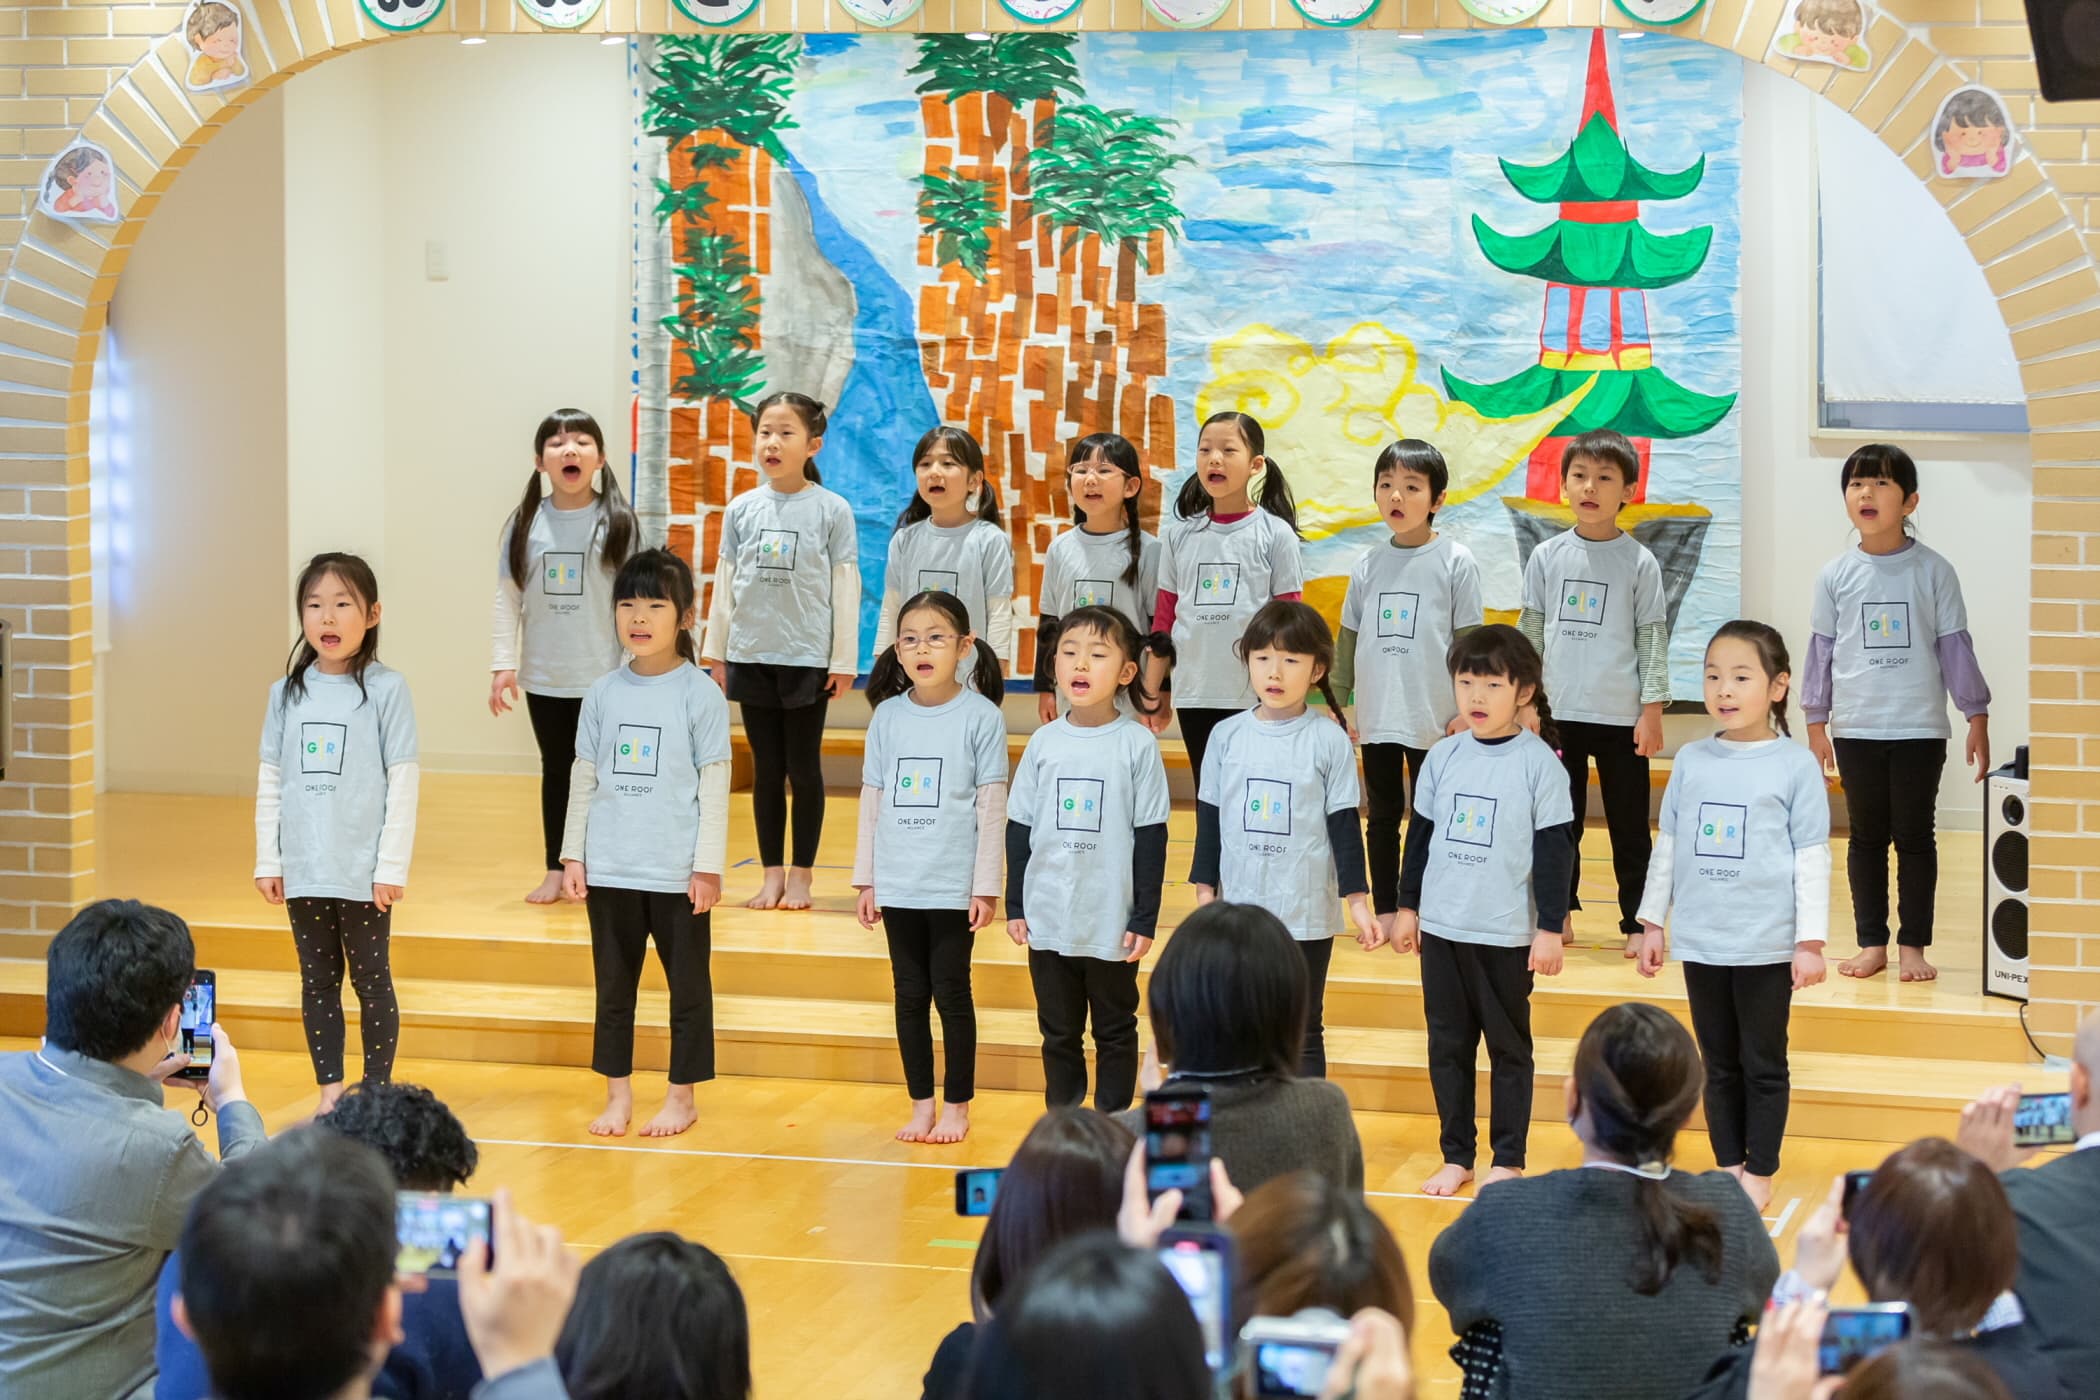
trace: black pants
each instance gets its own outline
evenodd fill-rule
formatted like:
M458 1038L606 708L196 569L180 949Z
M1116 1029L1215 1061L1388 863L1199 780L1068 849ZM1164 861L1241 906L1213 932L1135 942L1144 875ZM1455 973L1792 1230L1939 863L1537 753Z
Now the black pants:
M974 941L966 910L885 908L882 915L892 963L896 1029L909 1095L915 1102L932 1098L934 1089L934 1063L930 1008L939 1008L945 1055L944 1102L967 1103L974 1097L974 1066L977 1031L971 984L971 960Z
M1368 874L1374 911L1382 915L1398 910L1402 824L1427 751L1389 743L1367 743L1361 747L1364 782L1369 807L1366 836Z
M1108 1114L1130 1107L1135 1093L1139 1057L1137 1022L1139 999L1136 964L1030 949L1029 962L1043 1044L1046 1106L1053 1108L1079 1105L1086 1099L1088 1080L1084 1051L1084 1030L1091 1013L1096 1056L1095 1108Z
M1789 1107L1790 1085L1787 1054L1792 975L1791 963L1743 967L1720 967L1688 962L1682 964L1695 1035L1706 1068L1705 1109L1711 1146L1719 1167L1743 1166L1749 1174L1768 1177L1777 1173Z
M1936 801L1948 751L1945 739L1876 740L1838 738L1833 743L1849 815L1848 877L1853 901L1857 939L1861 947L1885 947L1889 941L1889 847L1892 841L1897 854L1899 945L1924 949L1932 944L1938 854L1934 829Z
M1184 742L1190 758L1192 780L1200 791L1202 762L1212 733L1218 725L1241 711L1237 709L1179 708L1176 712Z
M1308 977L1308 996L1306 1029L1299 1074L1308 1078L1325 1078L1327 1064L1324 1046L1324 996L1335 938L1325 937L1308 940L1296 940L1298 948L1305 960Z
M1594 758L1611 846L1620 912L1620 932L1630 934L1643 931L1636 915L1644 889L1651 850L1649 825L1650 761L1635 751L1634 727L1558 721L1562 760L1569 777L1577 849L1570 889L1570 910L1582 907L1577 894L1581 876L1580 847L1588 798L1588 764Z
M637 992L650 937L654 938L670 991L670 1033L669 1082L685 1086L715 1078L710 915L694 913L689 895L592 886L587 897L596 988L592 1071L616 1080L631 1075Z
M1479 1043L1484 1036L1490 1056L1490 1142L1495 1166L1522 1170L1525 1164L1534 1082L1534 1066L1529 1001L1534 981L1527 947L1507 948L1453 941L1425 932L1421 939L1421 965L1430 1077L1441 1123L1440 1145L1444 1162L1472 1169L1477 1153L1476 1068Z
M815 703L795 708L774 708L753 703L742 705L742 721L752 749L754 774L752 803L761 866L774 867L790 864L807 869L816 863L824 815L825 795L821 762L821 745L829 701L820 697ZM792 861L783 860L783 835L788 823L788 786L793 792Z
M541 812L546 870L561 871L560 849L569 798L571 769L576 757L576 735L583 698L545 696L528 692L524 699L541 759Z
M302 1018L317 1084L327 1086L343 1081L345 1034L341 995L346 966L359 1003L364 1081L387 1083L398 1047L399 1010L389 965L390 915L369 902L327 898L291 898L286 903L301 972Z

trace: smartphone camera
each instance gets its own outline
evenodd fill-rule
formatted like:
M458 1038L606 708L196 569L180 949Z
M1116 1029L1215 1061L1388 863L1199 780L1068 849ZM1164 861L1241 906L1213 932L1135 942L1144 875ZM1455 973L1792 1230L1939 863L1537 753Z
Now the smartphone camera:
M1207 1366L1216 1374L1227 1362L1230 1332L1232 1260L1230 1236L1209 1226L1174 1227L1161 1234L1157 1256L1187 1296L1203 1333Z
M1843 1375L1909 1336L1912 1328L1912 1315L1908 1304L1893 1303L1832 1310L1828 1315L1819 1346L1819 1369L1824 1376Z
M1844 1175L1844 1182L1841 1201L1841 1217L1849 1221L1852 1215L1855 1201L1875 1175L1875 1171L1871 1169L1849 1170Z
M1211 1136L1211 1104L1208 1090L1200 1087L1157 1090L1147 1095L1145 1103L1146 1138L1145 1142L1147 1199L1156 1199L1170 1189L1182 1192L1179 1219L1206 1223L1214 1217L1210 1180Z
M1289 1318L1254 1317L1240 1332L1239 1346L1242 1373L1251 1378L1254 1395L1261 1397L1316 1397L1322 1394L1336 1352L1351 1334L1348 1322L1329 1309L1305 1309Z
M995 1201L999 1182L1003 1174L1004 1168L960 1169L955 1174L955 1214L964 1217L984 1217L990 1214Z
M2078 1140L2073 1124L2071 1098L2068 1092L2021 1094L2016 1111L2014 1130L2015 1145L2021 1147L2070 1146Z
M475 1241L488 1242L491 1238L491 1204L487 1198L457 1197L438 1193L401 1191L397 1193L397 1272L442 1277L455 1276L462 1259Z
M216 973L210 970L198 969L193 972L191 982L184 992L180 1005L180 1040L177 1051L190 1057L190 1063L175 1075L179 1079L201 1081L208 1078L212 1062L214 1044L211 1032L216 1020Z

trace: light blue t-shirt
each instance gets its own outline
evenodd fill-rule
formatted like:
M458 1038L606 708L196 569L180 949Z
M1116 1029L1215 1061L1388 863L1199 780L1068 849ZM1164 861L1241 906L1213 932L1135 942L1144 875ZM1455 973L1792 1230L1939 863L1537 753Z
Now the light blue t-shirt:
M1543 542L1532 551L1524 573L1523 606L1542 614L1544 622L1544 684L1555 716L1568 721L1631 727L1640 721L1642 706L1636 643L1638 628L1668 621L1667 604L1660 567L1653 554L1626 531L1607 541L1590 541L1571 529Z
M1034 731L1010 786L1008 816L1031 827L1030 860L1023 880L1023 902L1031 949L1117 961L1128 956L1122 944L1134 905L1133 866L1135 830L1168 821L1170 802L1165 770L1155 736L1136 721L1120 715L1106 726L1081 727L1061 718Z
M864 742L863 785L880 790L880 813L873 840L873 887L881 908L967 909L979 840L976 803L979 787L1006 782L1009 771L1005 725L999 708L981 694L967 688L938 707L919 705L909 693L886 700L875 709Z
M1205 515L1177 523L1165 532L1158 587L1177 596L1171 636L1177 652L1173 673L1174 704L1179 707L1236 709L1255 703L1246 667L1233 651L1255 613L1279 594L1301 591L1304 583L1299 542L1289 525L1268 510L1258 509L1223 525Z
M699 770L730 759L728 704L712 678L686 662L659 676L639 676L626 665L598 680L585 695L577 728L576 757L595 764L597 785L590 802L584 845L585 875L592 886L681 894L689 888L699 830Z
M1826 566L1818 579L1811 605L1811 631L1836 639L1832 657L1831 732L1838 737L1889 740L1951 737L1945 682L1936 647L1939 636L1967 630L1965 603L1955 571L1945 557L1915 541L1893 555L1871 555L1855 546Z
M931 591L953 594L964 606L974 634L988 639L991 604L1002 601L1010 608L1014 592L1014 557L1008 533L988 521L976 518L956 527L942 527L925 518L897 531L891 539L885 573L885 601L893 597L898 606L917 593ZM893 635L899 620L893 616L885 618L886 629Z
M765 483L735 498L724 512L716 580L728 579L733 604L725 660L734 663L830 668L833 655L832 576L834 566L857 562L857 530L849 504L836 493L813 483L786 494Z
M1219 897L1232 902L1255 904L1275 914L1297 940L1325 939L1348 927L1339 900L1336 867L1325 824L1330 812L1356 812L1361 796L1353 749L1345 731L1326 710L1310 708L1287 721L1265 722L1252 710L1239 713L1216 727L1205 755L1198 797L1218 809L1220 830Z
M397 764L418 762L417 730L408 688L400 674L375 661L365 669L362 691L353 675L328 675L312 665L304 675L304 694L286 704L286 683L282 678L271 686L260 748L261 761L276 765L280 774L279 848L286 897L370 901L386 812L387 770Z
M604 519L597 503L573 510L559 510L543 499L527 533L527 571L520 598L519 686L529 694L575 698L619 663L622 653L614 635L612 578L603 564ZM509 568L509 547L516 516L511 517L500 534L497 561L499 583L513 584Z
M1442 535L1423 545L1404 549L1389 539L1367 549L1351 572L1342 603L1340 625L1356 632L1354 713L1362 743L1394 743L1425 750L1443 738L1457 707L1446 658L1458 630L1481 626L1484 618L1479 572L1473 554L1458 541Z
M1830 807L1822 767L1805 746L1780 738L1759 742L1729 742L1713 736L1683 746L1675 757L1659 813L1658 829L1672 837L1670 940L1678 960L1718 966L1754 966L1790 962L1795 952L1795 853L1829 843Z
M1469 732L1442 739L1427 755L1414 794L1414 810L1434 824L1418 912L1421 928L1448 940L1503 947L1528 947L1537 933L1532 867L1534 833L1573 820L1567 775L1552 747L1526 729L1501 743L1483 744Z
M1059 534L1046 550L1041 570L1038 604L1039 616L1060 617L1081 607L1100 606L1116 609L1135 623L1140 634L1150 633L1158 587L1162 548L1158 537L1141 532L1136 582L1127 582L1123 576L1130 564L1128 528L1099 536L1074 527Z

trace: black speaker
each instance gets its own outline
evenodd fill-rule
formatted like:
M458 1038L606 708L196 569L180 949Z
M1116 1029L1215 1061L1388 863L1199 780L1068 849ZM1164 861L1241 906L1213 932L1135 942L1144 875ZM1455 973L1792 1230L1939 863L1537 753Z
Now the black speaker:
M2058 101L2100 99L2100 0L2024 0L2043 100Z

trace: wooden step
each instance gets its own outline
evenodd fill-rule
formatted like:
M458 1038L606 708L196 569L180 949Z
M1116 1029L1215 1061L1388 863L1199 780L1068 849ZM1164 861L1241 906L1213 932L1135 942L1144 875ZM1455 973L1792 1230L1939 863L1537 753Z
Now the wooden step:
M1896 1141L1950 1131L1961 1106L1981 1091L2022 1074L2020 1067L1997 1062L1798 1051L1792 1057L1794 1090L1790 1132L1808 1136ZM579 1066L589 1064L593 1007L589 989L402 977L397 983L407 1052L422 1057ZM722 1073L889 1083L901 1081L891 1008L878 1002L717 995L717 1060ZM1327 1031L1329 1072L1360 1110L1432 1113L1424 1033L1418 1029L1336 1026ZM254 971L221 983L221 1016L243 1046L276 1050L303 1049L297 975L279 971ZM987 1088L1034 1090L1043 1084L1034 1012L988 1005L979 1011L978 1083ZM0 1035L35 1036L42 1030L43 967L37 960L0 959ZM1572 1037L1540 1036L1533 1119L1554 1122L1561 1114L1560 1086L1574 1053ZM666 995L649 989L640 998L635 1062L640 1069L663 1069L668 1049ZM346 995L346 1022L357 1020L354 998ZM1479 1083L1483 1106L1487 1089L1484 1059ZM2024 1078L2041 1082L2030 1066Z

